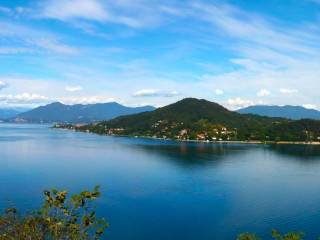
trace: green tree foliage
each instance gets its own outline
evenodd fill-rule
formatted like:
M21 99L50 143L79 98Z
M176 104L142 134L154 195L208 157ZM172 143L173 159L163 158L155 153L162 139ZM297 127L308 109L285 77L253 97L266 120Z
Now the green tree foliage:
M290 232L284 235L280 235L282 234L276 230L272 230L272 231L271 235L274 240L303 240L303 238L304 234L301 232ZM261 238L254 234L250 233L243 233L239 235L238 234L237 240L260 240Z
M281 235L277 230L273 230L272 233L272 237L276 240L302 240L304 235L304 233L300 232L290 232L284 235Z
M97 218L93 203L101 194L98 185L91 191L85 191L68 197L68 191L60 191L53 189L50 191L44 191L44 203L41 209L23 217L19 217L17 210L14 208L7 209L4 214L0 216L0 240L100 240L105 230L108 226L107 222L103 219ZM273 240L303 240L304 234L301 232L290 232L283 235L276 230L273 230L271 235ZM255 234L251 233L241 233L235 240L260 240L261 238Z
M240 234L237 238L237 240L260 240L260 239L257 235L250 233L244 233Z
M92 191L84 191L79 194L75 194L68 198L68 194L67 191L58 191L54 189L50 191L44 191L44 203L41 209L31 214L21 217L18 214L17 210L13 208L7 209L4 215L0 216L0 240L43 240L47 239L62 240L80 240L93 239L97 240L101 238L105 230L108 226L107 222L103 219L97 218L96 213L92 204L100 195L99 187L98 186Z

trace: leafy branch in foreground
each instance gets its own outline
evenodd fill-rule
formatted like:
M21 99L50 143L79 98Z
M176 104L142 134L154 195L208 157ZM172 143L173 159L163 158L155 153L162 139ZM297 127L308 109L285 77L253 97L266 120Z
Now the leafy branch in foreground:
M98 185L91 191L84 191L79 194L75 194L68 198L68 191L58 191L54 189L50 191L44 191L44 203L41 209L31 214L21 217L18 214L17 210L14 208L7 209L3 216L0 215L0 240L87 240L100 240L105 230L108 226L107 222L103 219L97 218L96 213L92 204L101 194ZM284 235L273 229L271 236L275 240L303 240L304 234L301 232L290 232ZM237 240L261 240L261 238L255 234L251 233L243 233L237 236Z
M276 230L272 230L272 238L275 240L303 240L303 238L304 234L301 232L290 232L284 235L282 235ZM238 234L237 240L261 240L261 238L254 234L250 233L244 233L239 235Z
M100 195L100 191L98 186L96 186L93 191L84 191L79 194L72 195L69 199L67 191L58 191L54 189L50 191L44 191L44 196L45 198L43 207L39 210L31 214L21 217L19 216L17 211L15 208L7 209L4 215L0 216L0 240L14 240L18 239L31 240L56 239L63 240L73 240L100 239L108 225L104 219L97 218L96 213L92 204Z

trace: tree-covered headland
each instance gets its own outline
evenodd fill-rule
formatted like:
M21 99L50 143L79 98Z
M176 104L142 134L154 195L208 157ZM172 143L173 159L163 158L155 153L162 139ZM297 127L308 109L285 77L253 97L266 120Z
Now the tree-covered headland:
M249 141L272 142L320 142L320 121L311 119L295 120L265 117L249 114L240 114L234 111L230 111L218 104L204 100L188 98L175 103L155 110L151 112L147 112L126 116L119 117L111 120L93 124L85 125L58 125L55 127L67 128L76 130L109 135L138 136L167 139L182 140L223 141Z

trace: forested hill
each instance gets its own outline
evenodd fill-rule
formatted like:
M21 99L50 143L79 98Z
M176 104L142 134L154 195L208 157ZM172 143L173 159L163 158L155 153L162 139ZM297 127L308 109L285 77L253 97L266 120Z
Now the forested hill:
M243 115L236 112L230 111L219 104L202 99L187 98L173 104L163 107L151 112L116 118L110 121L101 124L106 124L111 127L120 127L133 130L138 129L142 131L152 128L157 121L172 123L181 124L185 127L194 127L198 121L206 121L211 124L220 124L230 128L238 128L242 126L253 127L259 125L271 125L274 121L285 120L281 119L274 119L252 115Z
M218 141L247 140L270 141L320 141L320 121L312 120L301 120L297 121L281 118L274 118L266 117L250 114L242 114L231 111L216 103L201 99L187 98L178 102L155 110L151 112L147 112L126 116L119 117L108 121L79 127L67 126L77 130L93 132L100 134L119 135L144 136L158 138L164 138L184 140L203 140Z

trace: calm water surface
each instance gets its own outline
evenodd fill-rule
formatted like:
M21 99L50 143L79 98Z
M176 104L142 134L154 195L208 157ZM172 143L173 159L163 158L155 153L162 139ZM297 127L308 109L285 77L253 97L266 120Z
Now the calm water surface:
M98 214L108 219L110 226L107 232L107 239L157 240L170 239L235 239L237 233L249 231L268 236L272 227L282 231L297 230L305 231L307 239L314 239L320 235L320 148L308 146L277 146L198 144L192 144L114 137L105 137L89 134L50 129L49 126L0 124L0 208L14 206L24 210L35 209L41 202L42 189L53 187L67 189L74 192L100 184L102 188L103 196L98 203Z

